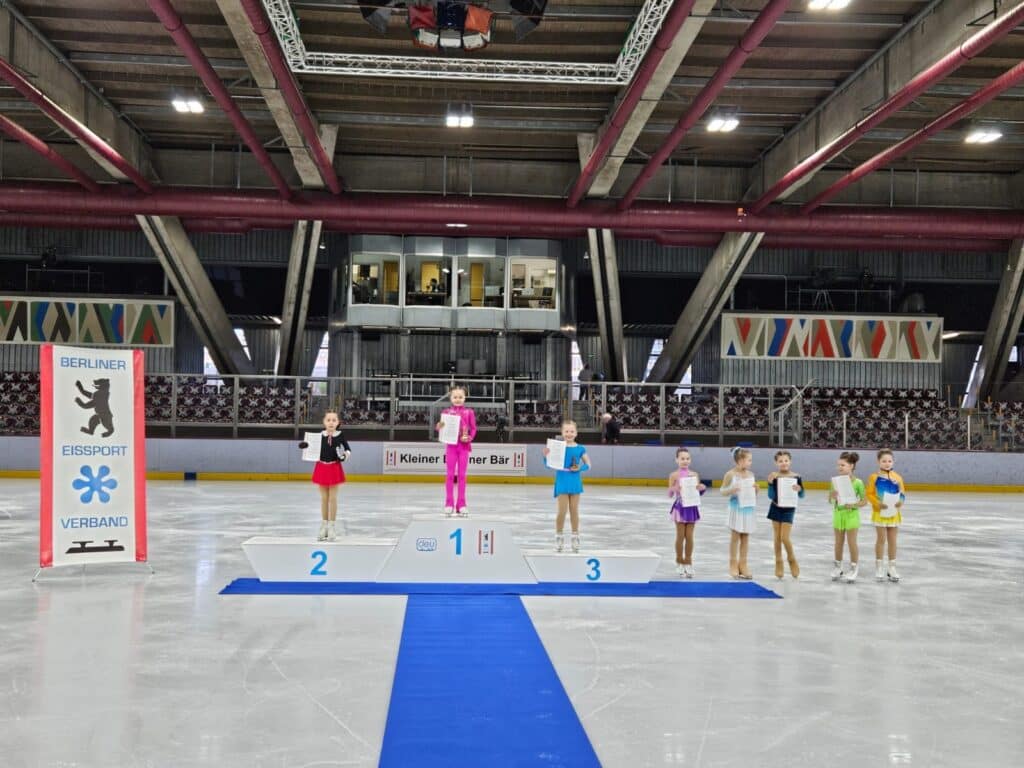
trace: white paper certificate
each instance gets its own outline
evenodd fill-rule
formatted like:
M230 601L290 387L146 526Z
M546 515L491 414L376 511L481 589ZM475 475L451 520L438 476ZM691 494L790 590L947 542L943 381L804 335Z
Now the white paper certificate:
M752 507L756 506L756 498L755 479L752 477L744 477L735 481L739 485L738 500L739 506L743 508Z
M547 467L558 470L565 470L566 448L566 442L558 439L547 439L546 444L548 451L545 461Z
M699 482L699 478L693 475L680 479L681 501L682 506L687 507L700 507L700 494L697 488Z
M831 478L832 485L838 496L838 503L843 506L857 506L859 501L852 484L851 476L847 475L840 475Z
M461 417L457 414L443 413L441 415L442 429L440 430L439 437L440 442L450 445L455 445L459 443L461 422Z
M309 446L302 451L302 461L315 462L320 460L321 433L317 432L305 432L303 440Z
M797 508L799 499L798 492L795 488L796 484L796 479L792 477L787 477L781 476L776 479L776 486L777 496L776 503L778 507L787 508Z
M879 511L880 516L884 518L895 517L900 510L896 508L896 504L900 503L900 494L884 493L881 500L883 505L886 505Z

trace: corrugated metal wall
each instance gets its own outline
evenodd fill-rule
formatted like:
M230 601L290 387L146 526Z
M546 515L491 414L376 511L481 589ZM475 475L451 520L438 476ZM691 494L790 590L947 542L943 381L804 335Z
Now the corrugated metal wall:
M943 346L942 378L944 387L950 388L953 392L961 394L964 392L978 351L979 343L952 343L948 340Z
M812 360L787 361L765 360L737 360L727 359L720 362L722 383L752 386L776 385L780 386L791 385L803 386L813 380L816 386L897 388L901 387L935 389L942 389L942 363L877 363Z
M155 261L155 256L141 231L121 231L113 230L0 228L0 255L24 258L38 258L45 247L56 247L61 257L70 261L103 260ZM190 233L189 237L201 260L206 263L227 263L265 265L274 264L287 265L292 234L290 230L254 230L244 234ZM325 266L328 253L344 251L346 235L341 233L324 233L323 240L326 248L319 253L318 266Z
M745 274L752 276L767 275L785 276L790 279L810 276L819 268L834 268L843 276L856 276L866 267L876 279L891 280L895 279L948 281L953 280L998 281L1006 262L1006 254L1001 252L986 254L928 253L905 253L897 251L817 251L802 249L759 249L752 258ZM619 272L681 274L701 274L713 254L713 249L692 247L669 247L647 240L621 240L616 242ZM585 240L565 241L564 254L575 261L578 270L590 272L590 261L583 258L586 248Z
M279 346L280 330L276 328L260 328L245 328L243 331L250 357L257 373L270 373L274 371Z

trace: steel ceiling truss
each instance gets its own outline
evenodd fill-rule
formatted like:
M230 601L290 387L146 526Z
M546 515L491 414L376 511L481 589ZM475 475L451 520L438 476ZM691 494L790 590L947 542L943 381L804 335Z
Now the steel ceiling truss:
M488 60L467 58L415 56L391 56L313 52L306 50L290 0L262 0L273 28L291 69L295 72L338 75L485 81L622 85L629 82L658 32L674 0L646 0L640 9L615 63L562 62L529 60Z

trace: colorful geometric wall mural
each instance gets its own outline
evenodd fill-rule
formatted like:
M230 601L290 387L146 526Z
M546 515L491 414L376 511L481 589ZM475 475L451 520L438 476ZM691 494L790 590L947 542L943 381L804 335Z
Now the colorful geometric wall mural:
M882 362L941 362L943 322L939 316L889 316L881 317L818 315L723 313L721 321L721 355L723 359L819 359Z
M103 298L77 299L48 297L0 296L0 343L39 344L47 342L86 345L105 345L136 347L174 347L174 301L140 301Z

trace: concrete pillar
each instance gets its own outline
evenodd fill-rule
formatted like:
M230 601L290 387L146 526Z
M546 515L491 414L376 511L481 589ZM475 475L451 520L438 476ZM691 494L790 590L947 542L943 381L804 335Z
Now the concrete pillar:
M195 329L209 352L220 373L227 375L250 375L257 372L235 334L229 318L179 220L174 217L137 216L137 221L154 251Z
M614 235L611 230L588 229L588 241L594 286L598 326L601 343L602 371L608 381L622 381L626 376L620 293Z
M1002 387L1011 348L1014 344L1024 318L1024 240L1018 239L1011 244L1005 270L1002 277L984 338L981 355L975 374L970 383L965 402L966 407L975 407L986 399L998 397Z
M305 325L313 276L319 251L322 221L300 221L294 225L283 301L278 375L299 375L298 366L300 354L299 344Z
M680 381L694 358L701 343L717 319L763 237L763 233L728 233L721 241L682 312L648 378L649 382L675 384Z

